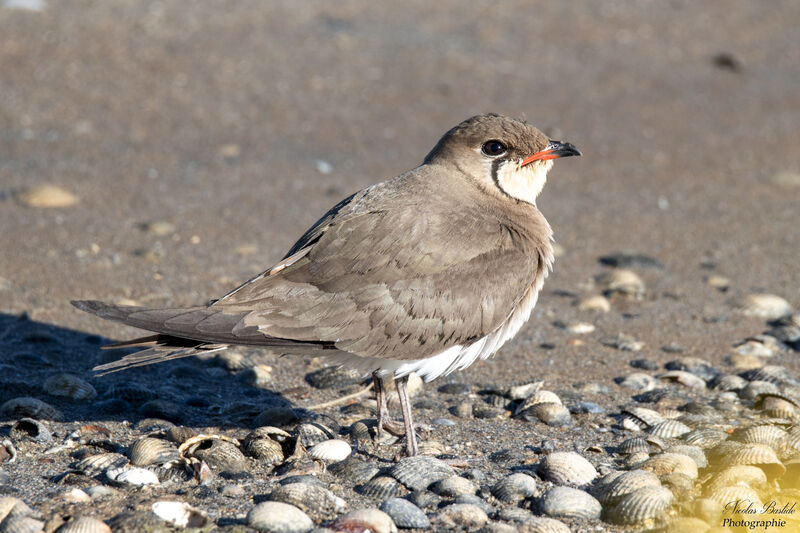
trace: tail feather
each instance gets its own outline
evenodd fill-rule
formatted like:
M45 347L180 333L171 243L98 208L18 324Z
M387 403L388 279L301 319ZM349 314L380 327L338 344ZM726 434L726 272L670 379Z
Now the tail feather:
M155 346L126 356L118 360L94 367L93 370L100 376L132 368L191 356L202 353L207 354L226 349L228 345L208 345L202 344L195 347L176 347L164 345Z
M228 314L222 308L206 307L154 309L132 306L118 306L96 301L71 301L75 307L105 319L156 332L157 334L105 346L104 349L128 348L146 348L138 352L126 356L119 360L98 366L93 369L102 375L126 369L189 356L201 353L206 354L225 349L231 344L254 345L305 353L334 348L333 343L299 341L266 336L256 326L243 326L242 322L247 312Z

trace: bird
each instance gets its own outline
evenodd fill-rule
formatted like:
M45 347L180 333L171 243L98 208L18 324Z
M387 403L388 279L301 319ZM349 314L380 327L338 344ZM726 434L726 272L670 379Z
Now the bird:
M362 189L336 204L300 237L280 261L220 298L194 307L164 308L113 305L94 300L72 300L73 306L103 318L155 333L105 347L141 349L93 370L104 373L225 349L232 345L263 346L282 353L321 356L336 364L372 375L377 403L377 435L386 430L404 436L407 456L417 455L418 446L406 382L413 371L427 383L489 357L520 330L530 316L553 262L553 233L536 202L555 159L582 154L573 144L553 140L525 121L491 113L471 117L446 132L418 166L398 176ZM394 378L403 418L402 424L389 417L383 380Z

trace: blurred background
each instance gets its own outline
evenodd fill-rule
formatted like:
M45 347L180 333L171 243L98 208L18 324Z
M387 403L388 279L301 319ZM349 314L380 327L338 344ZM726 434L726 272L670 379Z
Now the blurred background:
M598 272L597 256L623 249L649 254L667 266L660 287L691 301L696 312L723 302L695 294L710 272L732 279L731 292L772 291L796 301L800 286L798 213L800 158L800 4L793 1L705 1L415 2L164 2L4 0L0 7L0 311L116 337L135 333L81 313L69 306L68 299L93 298L158 306L195 304L216 297L280 259L297 237L333 204L356 190L416 166L444 131L471 115L490 111L525 118L553 137L577 144L585 156L558 163L539 203L563 249L545 294L576 293ZM544 296L539 316L558 300ZM643 335L651 335L652 322L642 322Z

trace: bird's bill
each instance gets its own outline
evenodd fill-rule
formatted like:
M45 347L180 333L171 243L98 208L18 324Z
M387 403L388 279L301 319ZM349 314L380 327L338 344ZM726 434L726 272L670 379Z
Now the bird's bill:
M521 166L525 166L536 161L543 161L572 156L578 156L583 155L572 143L550 140L548 146L543 150L533 154L522 161Z

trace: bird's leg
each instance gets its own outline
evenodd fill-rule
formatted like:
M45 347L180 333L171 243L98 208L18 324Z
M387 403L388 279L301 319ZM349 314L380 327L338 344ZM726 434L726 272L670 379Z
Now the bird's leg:
M376 371L373 374L373 380L377 404L377 423L376 438L379 442L384 428L393 435L400 436L404 434L404 425L397 421L393 420L390 416L387 404L386 395L383 385L383 380Z
M417 455L418 451L416 436L413 423L411 407L407 389L408 375L395 379L395 383L399 398L404 420L406 447L408 456L413 456Z

